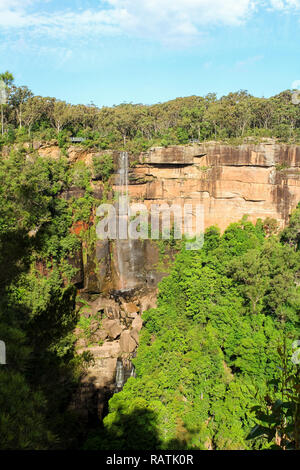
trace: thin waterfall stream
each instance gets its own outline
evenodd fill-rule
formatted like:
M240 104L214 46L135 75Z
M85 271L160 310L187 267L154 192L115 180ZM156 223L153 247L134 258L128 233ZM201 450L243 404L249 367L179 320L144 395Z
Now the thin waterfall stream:
M121 391L124 385L125 381L125 373L122 359L118 359L117 361L116 368L115 391L115 393Z
M117 361L116 368L115 389L114 393L116 393L120 392L123 388L127 380L131 377L136 377L135 367L134 366L131 361L128 361L127 366L125 367L121 358L120 357Z
M134 247L133 240L130 238L128 230L129 216L129 195L128 191L129 177L128 173L129 167L129 160L127 152L121 152L119 156L118 167L119 182L118 209L118 219L119 225L118 230L118 234L116 242L117 263L119 274L121 291L125 291L131 288L131 278L135 270ZM122 390L124 385L129 377L135 377L135 369L130 360L124 367L123 359L119 358L116 365L115 394Z
M134 250L133 242L128 233L129 211L129 199L128 188L129 178L128 173L129 163L128 152L120 152L118 165L119 185L120 189L118 199L118 217L119 225L118 236L116 241L117 255L117 262L119 273L121 290L125 290L131 287L130 282L130 274L134 273L135 267L135 263L133 250ZM129 253L129 259L125 256L126 252Z

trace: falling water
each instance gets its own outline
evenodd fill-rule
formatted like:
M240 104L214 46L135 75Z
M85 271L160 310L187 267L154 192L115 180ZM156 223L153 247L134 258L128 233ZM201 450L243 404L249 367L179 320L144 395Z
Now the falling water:
M136 378L136 373L135 368L132 364L131 372L130 373L130 377L132 377Z
M118 233L118 238L116 242L118 265L122 291L131 286L128 280L128 274L134 272L134 261L133 242L131 238L128 239L128 229L125 234L122 230L122 234ZM119 225L121 220L126 223L126 228L128 225L128 208L129 204L128 185L129 180L128 175L128 152L121 152L119 158L119 167L118 171L120 191L118 200L119 216ZM126 261L129 266L126 266L126 262L124 254L126 253L128 247L129 255L129 260ZM124 282L127 278L127 283Z
M119 188L118 205L118 236L116 242L117 262L121 286L121 291L130 289L134 283L135 266L134 265L134 250L133 241L128 235L128 228L129 216L128 214L129 204L128 183L129 185L128 166L128 152L121 152L119 156L119 164L118 173L119 179L118 184ZM133 364L129 360L125 367L122 359L118 359L116 366L115 393L121 391L128 378L136 376ZM120 228L120 224L122 225L122 229Z
M121 359L117 359L116 370L115 388L115 392L117 392L121 391L125 382L125 373L123 363Z
M120 177L121 195L123 197L128 197L128 153L126 152L121 152L119 158L119 168L118 173Z
M123 389L124 385L129 378L131 377L135 378L136 376L135 368L131 362L130 360L124 368L124 365L122 359L118 359L117 362L116 368L115 389L115 393L119 392Z

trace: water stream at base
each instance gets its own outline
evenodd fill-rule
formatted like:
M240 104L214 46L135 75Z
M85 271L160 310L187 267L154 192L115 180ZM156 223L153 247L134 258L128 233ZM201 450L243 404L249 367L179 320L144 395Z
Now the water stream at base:
M135 372L135 368L131 362L129 363L129 367L127 368L124 367L122 359L118 359L117 361L116 368L115 389L114 393L117 393L121 391L128 378L136 376Z

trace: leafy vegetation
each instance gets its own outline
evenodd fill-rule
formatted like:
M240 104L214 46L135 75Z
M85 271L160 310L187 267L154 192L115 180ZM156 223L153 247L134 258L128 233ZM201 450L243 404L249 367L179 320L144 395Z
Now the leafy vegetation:
M300 403L300 357L295 361L291 361L285 340L282 345L278 350L281 360L280 372L277 377L269 382L269 392L264 398L261 404L253 408L256 413L258 423L250 432L248 439L255 439L260 438L264 439L264 447L270 449L283 450L295 448L299 450L300 446L300 429L299 425L300 413L299 409ZM298 340L294 344L298 344ZM280 398L277 397L280 393Z
M100 150L111 149L126 150L133 154L138 154L154 145L187 144L196 141L213 140L226 140L235 144L242 143L245 138L250 138L254 143L265 137L273 137L285 142L300 142L300 107L292 103L292 90L287 90L270 98L257 98L243 90L218 98L213 92L205 96L191 96L149 106L140 104L124 103L118 106L98 108L94 105L73 105L48 97L34 96L26 86L19 87L15 85L13 76L7 72L0 75L6 84L8 96L7 104L3 106L3 133L0 144L38 140L46 140L57 139L62 151L71 136L83 137L85 147L97 146Z
M97 179L101 179L104 183L108 181L110 177L114 170L114 166L113 161L111 155L105 154L102 155L93 157L94 178Z
M223 236L214 226L207 230L203 249L199 251L187 251L183 246L175 261L170 275L160 283L158 307L143 313L144 324L137 356L134 360L137 378L128 380L122 392L114 395L109 404L109 414L104 420L103 430L91 435L85 445L86 449L152 449L152 444L158 449L264 449L281 444L281 448L294 448L297 444L296 423L299 423L299 369L291 363L292 341L299 338L299 318L300 294L298 283L300 252L295 250L295 238L298 234L289 232L299 220L299 208L291 218L291 225L281 236L282 242L289 233L289 243L280 243L280 237L273 235L267 236L261 221L254 225L245 219L228 227ZM278 404L279 399L282 412L269 434L257 431ZM146 442L144 434L149 428L149 415L154 442ZM285 366L289 371L282 379L282 351L285 344ZM272 390L272 401L270 387L272 381L277 384ZM284 435L281 424L286 431Z
M73 332L78 320L75 305L76 290L72 282L77 270L68 261L77 255L80 248L80 240L71 230L72 225L78 218L78 213L88 218L94 205L90 191L88 169L81 167L77 174L64 158L58 160L36 157L32 154L28 157L22 149L0 159L0 261L2 268L0 274L0 338L5 342L7 349L7 365L0 368L0 449L44 449L67 448L75 446L83 431L79 419L70 411L69 406L73 391L77 386L85 358L76 355L74 349L75 337ZM75 172L86 191L84 209L72 200L68 201L61 196L74 182Z

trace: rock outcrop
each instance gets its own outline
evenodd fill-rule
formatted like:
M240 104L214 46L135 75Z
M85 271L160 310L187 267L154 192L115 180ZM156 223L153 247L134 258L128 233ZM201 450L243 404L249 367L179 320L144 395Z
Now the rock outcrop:
M126 380L131 375L132 367L131 360L134 356L139 342L139 333L143 324L141 316L144 311L156 305L156 291L136 291L129 293L127 299L121 296L101 295L92 302L92 296L86 291L81 294L87 302L80 312L84 317L89 319L89 326L87 331L83 332L77 327L76 332L78 353L88 353L91 359L81 380L81 384L74 396L72 407L82 414L82 418L86 420L93 420L97 417L102 419L106 409L107 402L116 390L116 374L117 360L122 361Z
M233 146L215 142L208 142L196 144L153 148L140 155L138 164L129 170L129 190L133 201L141 201L150 206L152 202L158 204L164 202L177 204L200 203L204 206L204 226L217 225L223 230L231 223L240 219L247 213L252 221L268 217L275 218L282 227L287 222L290 213L300 199L300 146L296 146L278 143L270 138L258 144L248 143L237 146ZM82 161L92 167L93 157L108 152L117 164L118 152L112 151L102 151L73 145L68 148L66 154L71 163ZM33 142L32 147L28 147L28 152L34 151L41 156L58 158L63 154L55 140L47 143ZM82 190L72 188L63 195L67 200L71 197L80 197ZM96 193L101 197L101 184L94 180L93 185ZM118 175L116 175L114 190L118 190ZM2 151L3 155L9 152L9 148L4 147ZM131 162L136 161L136 157L132 157Z
M172 204L203 204L204 210L204 226L218 225L222 231L231 223L240 220L244 215L248 215L250 220L254 222L259 218L275 218L279 223L281 227L287 222L291 211L300 200L300 147L278 144L271 140L260 144L245 144L235 147L228 145L216 143L195 144L188 146L177 146L165 148L155 148L140 156L140 164L132 170L130 193L133 199L138 201L143 200L148 207L153 203L158 204L165 202Z

